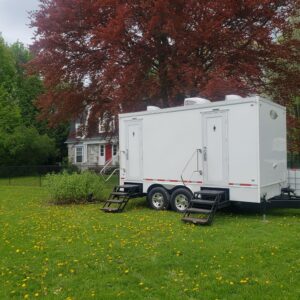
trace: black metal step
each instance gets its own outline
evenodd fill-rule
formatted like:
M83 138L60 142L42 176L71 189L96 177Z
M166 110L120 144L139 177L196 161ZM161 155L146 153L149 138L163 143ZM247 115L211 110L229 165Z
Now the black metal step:
M203 225L208 224L209 219L208 221L208 219L204 219L189 217L184 217L183 216L182 221L187 222L189 222L195 224L199 224Z
M122 190L123 192L132 193L139 193L140 191L140 186L138 185L128 184L124 184L126 185L120 185L115 187L115 191L118 190L118 191Z
M139 185L129 184L125 184L123 185L119 185L116 187L123 188L135 188L139 187Z
M106 201L101 209L103 211L109 213L115 213L124 211L124 209L130 199L135 198L141 195L140 186L141 185L129 184L124 184L126 185L121 185L115 186L109 197L110 198ZM116 204L112 207L111 204Z
M213 211L212 210L206 209L192 208L188 208L186 211L186 213L192 213L205 214L209 214Z
M129 196L129 193L125 192L112 192L111 195L118 196Z
M194 204L198 204L213 205L215 202L215 200L198 199L193 199L190 201Z
M194 194L196 197L199 196L216 196L224 194L224 191L216 190L202 190L200 191L194 193Z
M122 211L118 208L112 207L105 207L100 209L103 210L101 211L113 213L119 212Z
M218 209L222 209L223 208L228 207L232 204L231 203L230 201L221 201L223 202L219 202L217 206Z
M110 199L105 202L107 203L111 203L120 204L125 202L127 201L115 199Z

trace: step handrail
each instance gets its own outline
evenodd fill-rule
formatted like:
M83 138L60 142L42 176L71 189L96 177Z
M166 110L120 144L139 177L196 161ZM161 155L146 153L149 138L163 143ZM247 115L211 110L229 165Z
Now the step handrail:
M103 175L104 172L111 163L112 163L113 159L112 157L110 160L108 160L100 171L100 175Z
M196 156L197 170L192 172L191 176L190 174L189 180L191 179L194 173L200 173L198 174L203 175L203 171L199 170L199 152L201 155L202 151L201 149L196 149L192 154L190 158L189 158L181 172L181 173L180 177L182 182L184 186L186 186L184 180L183 175L184 177L184 173L192 161L196 153Z
M109 181L112 176L113 176L115 172L120 170L120 168L115 168L117 169L114 169L112 173L107 177L109 178L104 179L105 182Z

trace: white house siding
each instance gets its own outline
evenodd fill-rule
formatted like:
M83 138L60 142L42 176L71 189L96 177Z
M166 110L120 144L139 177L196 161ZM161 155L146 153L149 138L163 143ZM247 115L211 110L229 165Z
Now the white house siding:
M101 166L105 165L106 161L105 162L106 156L106 147L107 143L101 142L103 141L96 143L98 142L91 143L90 141L86 142L82 141L81 143L69 143L68 146L68 156L69 162L80 167L81 168L88 168L89 166L93 167L94 166ZM79 146L83 147L83 162L79 163L76 163L76 147L77 147ZM112 146L112 160L111 164L115 166L119 165L119 158L118 151L119 153L118 144L117 147L117 151L115 154ZM101 156L100 149L101 145L103 145L103 156Z
M88 144L87 147L87 164L90 165L98 165L99 163L99 144Z
M68 158L70 163L75 164L75 145L73 144L68 144Z
M116 145L116 149L117 151L115 155L112 147L112 164L114 165L118 165L119 163L119 147L117 143Z

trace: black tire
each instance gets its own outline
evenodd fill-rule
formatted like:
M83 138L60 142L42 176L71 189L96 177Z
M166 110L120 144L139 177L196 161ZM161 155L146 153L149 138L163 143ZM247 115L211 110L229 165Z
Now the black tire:
M184 213L188 207L193 195L192 194L189 190L182 188L177 188L171 195L171 199L170 201L172 209L173 210L177 212Z
M168 208L170 203L170 196L166 189L162 187L156 187L152 189L151 190L147 196L147 200L149 204L150 207L156 210L163 210Z

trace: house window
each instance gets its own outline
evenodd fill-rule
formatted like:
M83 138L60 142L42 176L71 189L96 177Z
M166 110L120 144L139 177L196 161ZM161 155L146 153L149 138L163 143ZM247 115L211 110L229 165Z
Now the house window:
M101 118L99 118L99 133L104 133L105 131L105 121Z
M81 133L81 124L80 123L76 123L75 126L76 138L80 138L82 134Z
M82 163L83 161L83 146L77 146L76 149L76 163Z
M115 129L115 116L112 116L110 122L109 120L109 116L108 118L107 114L104 114L102 118L99 118L99 133L103 133L107 131L109 132L113 132Z
M113 155L116 156L117 154L117 145L113 145Z
M115 117L113 116L111 121L110 122L110 127L109 125L110 132L113 132L115 129Z
M100 145L100 156L104 156L104 145Z

